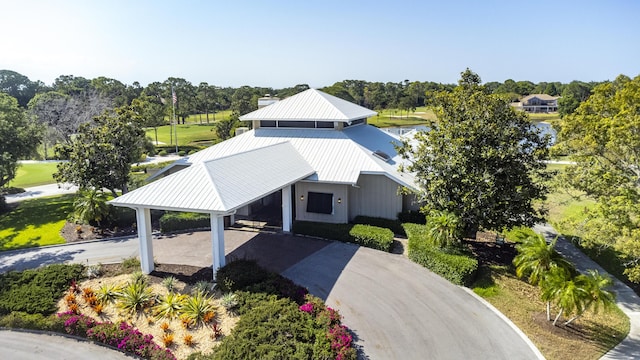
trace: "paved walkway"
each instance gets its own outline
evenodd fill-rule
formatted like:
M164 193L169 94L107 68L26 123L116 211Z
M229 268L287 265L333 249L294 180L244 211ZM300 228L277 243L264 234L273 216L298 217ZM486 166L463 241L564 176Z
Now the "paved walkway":
M461 359L535 359L541 357L510 323L502 318L489 306L467 291L446 281L400 255L386 253L353 245L282 234L270 234L228 229L225 233L225 250L228 260L235 258L256 258L261 265L283 273L339 309L344 316L346 325L356 332L357 343L369 359ZM137 239L130 238L0 253L0 271L36 266L40 263L69 262L91 263L115 261L137 254ZM154 257L158 262L207 266L212 266L210 232L197 232L153 239Z
M79 360L89 359L102 360L126 360L137 359L136 357L128 356L120 352L85 341L81 341L57 335L41 334L31 332L0 330L0 348L2 352L1 359L22 360L54 359Z
M628 336L619 344L603 356L602 359L640 359L640 297L630 288L622 282L612 276L614 283L613 289L616 293L616 302L619 307L630 319L630 330ZM563 237L559 237L556 246L557 251L573 263L579 271L584 272L589 269L595 269L602 273L607 273L604 269L592 260ZM543 235L550 241L559 235L549 224L535 225L534 230Z

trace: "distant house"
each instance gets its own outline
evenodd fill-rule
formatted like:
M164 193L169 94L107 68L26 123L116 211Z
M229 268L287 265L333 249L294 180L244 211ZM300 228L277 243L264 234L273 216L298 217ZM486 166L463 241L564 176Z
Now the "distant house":
M403 161L393 146L399 143L399 138L367 124L367 118L377 114L370 110L314 89L310 89L240 117L243 121L251 121L253 129L203 150L175 163L169 170L170 175L112 200L111 205L130 207L136 209L141 251L141 261L145 272L153 271L153 257L151 247L150 209L210 213L214 256L214 270L224 265L224 219L250 215L267 207L274 209L281 222L283 231L288 232L294 219L332 223L347 223L359 215L395 219L400 211L418 208L412 196L399 193L399 187L417 189L414 177L410 174L399 172L398 167Z
M547 95L548 94L532 94L522 98L520 102L514 103L512 105L517 108L524 111L534 113L541 113L558 112L558 105L557 101L559 97Z

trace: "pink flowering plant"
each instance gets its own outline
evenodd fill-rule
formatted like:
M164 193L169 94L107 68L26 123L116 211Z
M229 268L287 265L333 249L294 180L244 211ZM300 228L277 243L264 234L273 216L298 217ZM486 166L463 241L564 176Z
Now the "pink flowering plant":
M337 310L327 307L322 300L311 295L305 297L306 302L299 307L299 310L308 314L313 317L314 321L315 327L325 333L324 340L327 340L325 346L330 347L330 352L336 360L352 360L357 358L356 350L353 345L353 337L347 327L341 324L341 317Z
M75 314L71 312L58 313L59 318L64 321L64 327L66 332L73 335L82 337L111 346L127 353L146 359L171 360L175 360L175 356L168 349L164 349L154 342L152 335L145 335L130 325L124 322L117 324L109 322L98 322L88 316Z

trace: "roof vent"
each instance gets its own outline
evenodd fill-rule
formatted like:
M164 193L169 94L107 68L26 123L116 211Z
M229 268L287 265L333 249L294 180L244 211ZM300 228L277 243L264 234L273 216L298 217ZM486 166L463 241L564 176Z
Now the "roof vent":
M377 150L372 153L372 154L377 157L381 159L386 162L389 162L391 159L391 157L386 153L380 150Z

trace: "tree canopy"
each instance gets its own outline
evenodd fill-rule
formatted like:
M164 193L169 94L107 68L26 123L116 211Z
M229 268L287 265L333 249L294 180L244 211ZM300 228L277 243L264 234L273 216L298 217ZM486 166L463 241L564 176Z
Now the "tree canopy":
M541 135L524 113L514 110L505 97L489 94L480 84L480 77L468 69L462 75L459 85L451 92L439 92L434 95L437 121L432 123L429 131L418 132L413 141L405 140L399 150L400 154L411 163L405 170L415 173L420 188L419 199L425 203L425 210L446 210L458 216L465 225L467 235L473 235L478 228L499 230L520 225L529 226L542 219L542 211L534 205L534 201L544 198L547 191L546 181L550 176L543 161L547 159L549 139Z
M19 159L28 157L34 153L41 139L41 128L35 123L25 116L24 110L19 107L17 99L0 92L0 188L4 186L15 177Z
M54 176L55 180L59 182L68 182L78 185L81 190L108 189L113 195L117 196L116 190L120 189L123 193L127 193L131 165L139 160L142 154L148 147L140 116L129 107L117 108L114 113L107 112L95 118L92 122L81 125L77 134L69 144L59 145L56 149L57 155L70 161L58 163L58 169Z
M558 137L563 150L569 152L576 164L567 168L563 182L574 188L585 192L597 200L597 205L587 213L586 219L575 225L582 242L585 246L612 247L626 257L628 267L626 271L631 281L640 282L640 105L640 75L632 79L621 75L612 82L599 85L595 87L591 96L578 107L574 113L567 116L563 119Z

